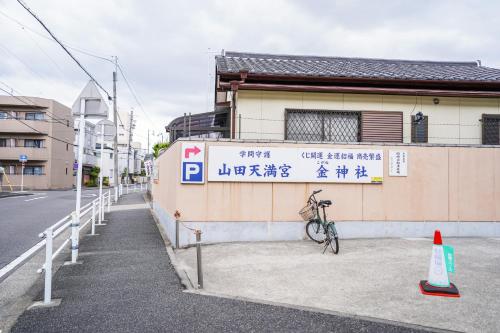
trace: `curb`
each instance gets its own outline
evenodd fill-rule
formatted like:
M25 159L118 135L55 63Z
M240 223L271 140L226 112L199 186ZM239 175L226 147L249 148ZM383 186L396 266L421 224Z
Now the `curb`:
M162 238L164 242L167 254L174 269L177 275L182 286L186 291L193 292L199 292L194 286L189 278L187 274L180 266L171 243L167 236L167 235L163 227L159 222L159 220L156 215L154 211L150 208L150 212L154 220ZM150 201L144 198L148 204Z

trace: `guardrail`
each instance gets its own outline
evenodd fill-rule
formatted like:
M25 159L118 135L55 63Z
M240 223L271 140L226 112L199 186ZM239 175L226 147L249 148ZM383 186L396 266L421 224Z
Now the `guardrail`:
M66 247L70 244L71 254L71 263L77 263L79 244L79 233L91 222L91 228L90 235L95 235L95 226L103 225L105 211L110 212L111 202L111 188L101 196L81 207L77 217L77 212L75 211L64 217L38 235L42 240L4 267L0 269L0 283L13 273L43 248L45 246L45 262L41 268L36 271L39 273L44 273L44 293L43 304L48 305L51 303L52 286L52 273L53 261L61 252ZM69 228L71 228L71 234L54 252L53 245L54 239ZM118 200L119 196L123 196L123 187L121 184L114 188L115 200L115 204ZM138 186L133 186L132 191L137 193ZM84 221L80 226L77 221ZM130 186L126 186L127 194Z

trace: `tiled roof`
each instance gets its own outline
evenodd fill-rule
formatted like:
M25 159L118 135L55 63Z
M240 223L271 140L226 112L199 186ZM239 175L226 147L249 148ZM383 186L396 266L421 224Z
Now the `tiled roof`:
M500 69L479 66L477 62L454 62L397 60L361 58L279 55L232 52L226 52L224 56L216 56L217 70L218 74L226 74L237 73L241 70L248 70L249 74L289 76L303 76L329 78L358 78L412 80L426 80L453 81L500 82Z

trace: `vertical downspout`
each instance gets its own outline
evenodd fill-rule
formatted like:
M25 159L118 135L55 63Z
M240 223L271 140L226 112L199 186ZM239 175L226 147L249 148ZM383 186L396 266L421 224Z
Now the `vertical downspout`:
M236 94L238 90L239 81L230 81L231 87L232 96L231 109L231 117L230 115L231 123L231 130L230 137L231 139L235 139L235 133L236 125L235 127L236 119Z

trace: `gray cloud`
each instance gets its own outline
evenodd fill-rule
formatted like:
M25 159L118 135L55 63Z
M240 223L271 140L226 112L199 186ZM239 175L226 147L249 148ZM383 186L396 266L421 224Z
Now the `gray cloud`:
M213 53L222 49L257 52L416 59L459 60L482 59L485 66L500 67L498 39L500 28L496 15L500 8L496 1L482 2L481 6L469 1L360 1L303 0L247 1L177 1L89 0L84 2L49 0L41 2L25 0L60 38L73 46L104 56L117 55L150 117L145 116L135 102L121 77L119 83L119 102L121 111L134 107L138 116L137 138L144 143L148 128L158 131L172 119L186 112L205 112L212 99L209 88L213 83L207 82L209 71L213 71ZM57 99L68 106L88 80L57 45L21 27L0 14L0 79L23 93ZM106 88L111 91L112 64L75 52L75 54ZM14 1L0 0L0 10L41 34L46 35L38 24Z

